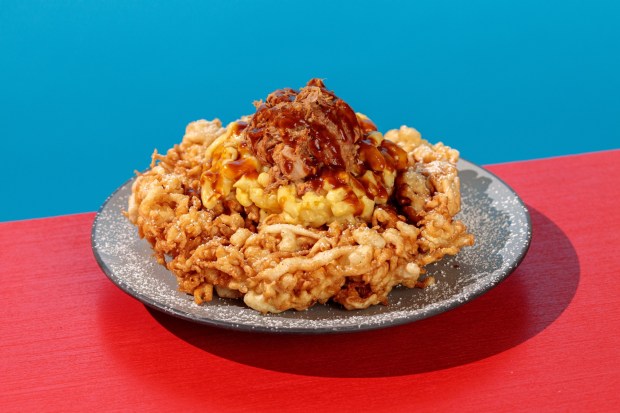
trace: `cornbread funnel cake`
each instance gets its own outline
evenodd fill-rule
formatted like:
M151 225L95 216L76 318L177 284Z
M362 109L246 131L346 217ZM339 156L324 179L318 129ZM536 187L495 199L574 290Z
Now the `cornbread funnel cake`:
M474 243L474 238L455 216L460 210L460 184L456 166L459 152L440 143L430 145L414 128L405 127L382 134L368 117L354 111L316 78L299 90L283 89L271 93L264 102L255 102L256 112L224 127L219 120L201 120L189 124L182 142L163 155L154 152L150 169L137 177L133 184L126 215L152 247L157 260L176 276L180 291L191 294L197 304L212 300L213 296L242 299L248 307L264 313L277 313L291 309L304 310L317 303L335 302L350 310L388 303L389 292L396 286L424 288L434 282L433 277L424 277L425 266Z

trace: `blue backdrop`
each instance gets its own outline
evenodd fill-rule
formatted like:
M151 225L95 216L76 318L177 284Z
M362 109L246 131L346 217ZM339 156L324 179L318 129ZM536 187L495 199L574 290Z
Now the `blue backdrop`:
M301 87L310 77L320 77L356 110L369 115L382 131L405 124L418 128L429 141L442 141L459 149L464 158L483 164L620 148L620 1L380 1L311 1L285 2L263 1L1 1L0 6L0 134L2 149L0 221L46 216L96 210L109 194L137 170L147 167L154 147L163 152L181 139L186 124L194 119L219 117L226 123L253 111L252 103L279 87Z

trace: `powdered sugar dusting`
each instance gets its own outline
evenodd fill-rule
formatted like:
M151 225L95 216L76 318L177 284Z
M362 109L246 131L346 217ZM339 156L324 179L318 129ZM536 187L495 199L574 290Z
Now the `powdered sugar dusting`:
M459 216L476 238L476 245L464 248L457 256L447 258L428 267L428 274L436 277L437 283L425 289L396 288L390 295L390 303L386 306L375 306L364 310L348 311L332 305L317 305L306 311L263 315L245 306L241 301L216 298L211 302L201 306L194 304L193 297L178 291L175 277L164 267L156 263L149 244L138 237L137 230L121 213L126 207L131 188L131 180L110 196L97 215L92 232L92 245L99 264L110 279L122 289L146 304L172 315L198 322L236 329L277 332L295 332L318 333L367 330L405 323L429 317L467 302L495 286L515 269L527 251L531 237L531 226L527 210L517 195L494 175L471 163L461 160L458 165L461 179L462 211Z

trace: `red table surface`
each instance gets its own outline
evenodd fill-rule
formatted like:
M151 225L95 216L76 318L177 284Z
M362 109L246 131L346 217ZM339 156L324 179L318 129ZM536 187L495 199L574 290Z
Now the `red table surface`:
M94 213L0 224L1 311L0 336L0 411L182 411L197 410L221 412L330 411L356 412L435 411L614 411L620 404L620 231L618 203L620 199L620 150L491 166L487 167L514 188L528 205L534 225L531 249L520 267L494 290L452 311L407 325L360 333L307 336L239 332L193 324L152 311L114 286L98 267L91 251L90 234Z

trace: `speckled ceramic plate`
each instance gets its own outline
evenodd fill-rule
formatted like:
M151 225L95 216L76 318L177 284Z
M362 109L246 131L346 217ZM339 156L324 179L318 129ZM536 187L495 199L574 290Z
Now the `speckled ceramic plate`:
M317 305L306 311L288 311L283 313L263 315L245 306L241 300L215 298L212 302L199 306L194 303L193 297L178 291L175 277L166 269L155 262L149 244L138 237L137 230L121 213L126 207L133 180L128 181L108 198L96 216L92 231L92 245L96 259L109 279L127 293L149 306L169 314L195 322L239 330L297 333L322 333L369 330L407 323L426 318L449 310L469 301L493 288L516 268L526 254L531 238L531 224L527 209L518 196L496 176L469 162L461 160L459 164L462 198L462 210L459 217L476 237L476 246L463 249L458 255L428 266L428 273L436 278L437 283L426 289L397 288L392 291L388 306L379 305L365 310L347 311L335 305Z

